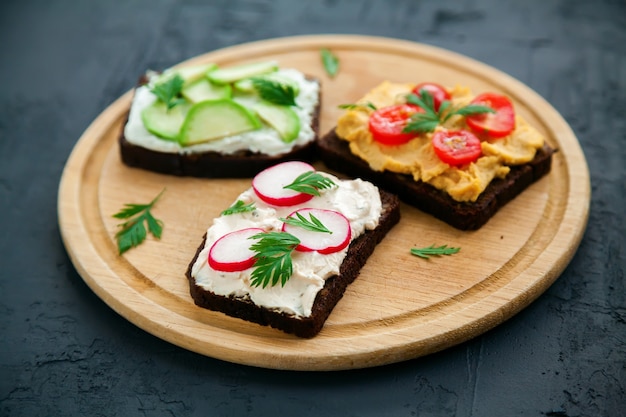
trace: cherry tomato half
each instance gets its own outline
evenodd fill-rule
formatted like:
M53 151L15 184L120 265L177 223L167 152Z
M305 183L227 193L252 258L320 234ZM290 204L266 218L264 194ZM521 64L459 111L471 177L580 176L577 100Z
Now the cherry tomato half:
M466 130L452 131L442 131L435 132L432 139L432 144L435 152L442 162L455 166L466 164L474 161L480 157L482 153L481 142L474 134Z
M451 96L447 90L442 86L436 83L428 82L417 84L417 86L411 91L418 96L421 96L421 90L424 90L429 93L433 98L433 102L435 111L438 111L442 102L446 101L451 99Z
M484 93L475 97L470 104L476 104L488 106L495 110L495 113L489 113L467 116L466 123L476 134L485 135L490 138L501 138L510 134L515 129L515 114L513 105L507 97L494 93Z
M417 106L409 104L400 104L381 108L375 111L370 115L369 122L369 129L373 136L374 140L383 144L390 145L399 145L407 142L417 135L414 133L404 133L403 130L412 115L418 112L423 112L424 110Z

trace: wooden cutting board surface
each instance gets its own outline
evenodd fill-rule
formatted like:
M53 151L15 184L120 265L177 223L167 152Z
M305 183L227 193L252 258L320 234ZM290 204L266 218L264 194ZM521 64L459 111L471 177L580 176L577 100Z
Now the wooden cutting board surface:
M333 370L369 367L406 360L441 350L477 336L511 317L532 302L556 280L576 251L586 226L590 199L589 173L584 155L570 127L552 106L522 83L489 66L445 50L406 41L364 36L318 35L268 40L231 47L194 58L181 65L209 62L225 65L272 59L323 80L322 134L333 128L340 113L339 104L353 102L384 79L400 82L434 81L446 85L469 85L475 93L489 90L504 93L513 99L516 110L545 135L549 144L557 148L551 173L518 196L478 231L462 232L403 204L401 222L385 237L332 313L321 333L313 339L302 339L194 306L184 273L211 221L249 185L251 180L178 178L129 168L121 163L116 143L133 95L128 92L105 110L83 134L69 157L60 184L58 206L60 228L64 243L77 270L89 287L114 310L141 328L180 347L223 360L260 367L297 370ZM161 241L150 237L142 245L119 257L114 239L119 221L110 217L126 203L147 203L165 188L165 192L152 213L166 224ZM461 247L461 251L453 256L425 260L410 255L409 249L434 244ZM325 74L319 55L320 48L330 48L340 58L339 75L332 80Z

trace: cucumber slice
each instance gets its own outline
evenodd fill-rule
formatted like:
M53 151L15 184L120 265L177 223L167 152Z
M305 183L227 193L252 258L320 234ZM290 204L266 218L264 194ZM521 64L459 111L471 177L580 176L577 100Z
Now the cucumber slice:
M207 73L217 68L217 64L211 63L209 64L201 65L185 67L178 68L174 70L177 73L185 80L185 84L192 83L205 77Z
M296 113L291 107L287 106L276 105L264 102L261 102L255 106L255 110L261 119L268 124L278 132L284 142L289 143L296 139L298 137L300 130L300 119Z
M279 73L267 73L269 74L260 75L254 78L261 78L287 85L291 86L294 90L296 97L299 93L300 87L298 83L294 81L290 78L284 76ZM251 78L245 78L235 82L233 85L235 89L241 92L248 93L256 92Z
M228 84L242 79L251 77L276 71L279 69L278 64L274 61L264 61L248 64L244 64L226 68L219 68L209 72L207 76L209 80L218 84Z
M172 77L177 74L183 79L186 85L191 84L205 77L207 73L216 69L217 65L212 63L208 64L184 67L176 68L172 68L167 70L156 80L155 84L159 84L168 80Z
M230 99L221 99L219 100L203 101L192 106L188 113L184 123L183 123L179 137L179 143L183 146L187 146L195 144L202 143L261 128L261 123L257 117L244 107Z
M168 110L166 104L156 99L154 103L144 109L141 114L141 118L144 125L149 132L161 138L174 141L178 140L179 133L191 106L186 103L182 103Z
M254 86L253 86L251 78L244 78L233 83L233 87L239 92L246 93L250 93L254 92Z
M197 103L201 101L212 100L224 98L231 98L232 94L232 89L230 85L217 85L212 83L205 77L185 86L184 86L181 92L182 96L192 103Z

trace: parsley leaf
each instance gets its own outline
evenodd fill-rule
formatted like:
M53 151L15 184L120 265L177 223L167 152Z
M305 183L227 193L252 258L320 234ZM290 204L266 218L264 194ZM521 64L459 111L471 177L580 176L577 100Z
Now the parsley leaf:
M125 204L124 208L112 216L119 219L130 219L117 226L121 228L115 235L118 245L118 250L120 255L132 248L137 246L143 242L147 235L146 229L144 223L147 224L149 232L159 240L161 236L163 227L163 222L153 217L150 210L164 192L163 189L149 204Z
M429 259L430 256L436 256L451 255L459 252L461 248L455 247L448 247L447 245L443 245L436 248L434 244L428 247L420 248L413 248L410 250L411 254L420 257L424 259Z
M335 77L339 70L339 60L337 56L333 52L326 48L322 48L320 51L322 62L324 66L326 72L331 78Z
M331 188L336 185L332 180L314 171L307 171L297 177L292 183L282 187L288 189L316 196L321 196L318 190Z
M413 132L422 133L433 132L439 124L446 122L449 118L455 115L468 116L477 114L492 113L496 111L487 106L470 104L459 108L452 107L451 102L446 100L441 103L438 111L435 109L433 96L427 91L422 89L419 96L412 93L407 96L407 103L417 105L424 111L413 114L403 129L404 134Z
M256 209L253 202L246 204L241 200L237 200L232 206L222 211L221 215L231 215L233 214L246 212L253 211Z
M157 98L166 104L168 110L186 101L180 96L184 82L183 78L180 75L176 74L175 75L162 82L155 85L150 91L157 96Z
M267 285L274 286L280 282L282 287L290 279L293 272L293 266L291 254L296 247L300 244L300 240L291 234L284 232L262 232L249 238L258 240L250 246L250 249L257 253L253 256L256 260L251 275L251 285L255 287L262 286L264 289Z
M281 218L280 220L287 224L294 226L300 227L306 230L317 232L320 232L332 234L333 232L326 227L320 220L311 213L309 213L309 219L306 219L300 212L295 212L296 218L291 216L286 218Z
M251 77L252 84L262 99L274 104L292 106L296 106L295 98L297 94L293 86L287 83L282 83L278 81L260 77Z

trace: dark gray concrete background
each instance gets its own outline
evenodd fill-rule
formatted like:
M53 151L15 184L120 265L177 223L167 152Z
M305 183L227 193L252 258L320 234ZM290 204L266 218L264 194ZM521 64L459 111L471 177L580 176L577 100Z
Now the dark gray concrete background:
M250 0L208 1L140 0L118 1L2 1L0 8L0 329L0 416L258 416L281 415L314 416L626 416L626 295L624 286L626 181L626 5L625 1L544 0L340 1ZM221 47L268 38L315 33L354 33L402 38L450 49L492 65L524 82L548 100L572 126L581 143L590 167L593 194L588 228L579 249L565 272L545 294L509 321L467 343L427 357L373 369L326 373L282 372L232 364L194 354L151 336L116 314L88 289L73 267L62 244L57 223L57 189L64 164L81 133L98 114L133 85L139 74L148 68L159 69Z

